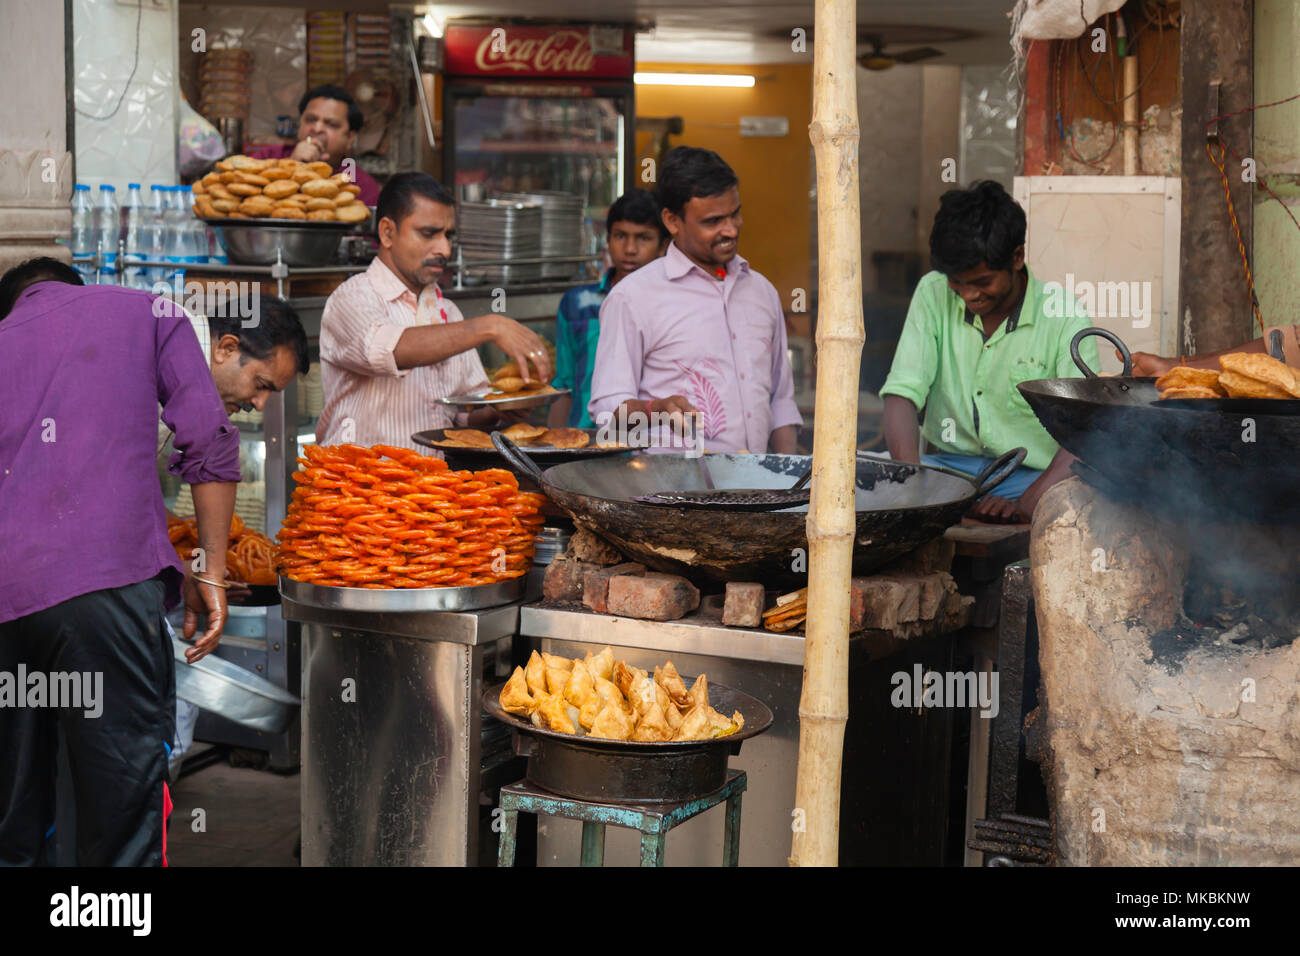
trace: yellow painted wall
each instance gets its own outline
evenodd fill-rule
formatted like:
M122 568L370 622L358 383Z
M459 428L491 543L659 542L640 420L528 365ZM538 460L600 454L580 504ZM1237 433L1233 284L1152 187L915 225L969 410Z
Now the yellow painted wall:
M637 71L751 74L757 78L753 88L711 88L638 86L635 94L637 116L660 118L678 115L684 119L684 134L671 138L671 144L707 148L718 152L739 177L744 222L738 252L775 285L788 312L793 288L810 289L811 216L809 194L813 175L811 146L808 137L812 106L811 67L798 65L755 65L751 66L653 63L637 62ZM740 137L740 116L787 116L790 132L784 137ZM650 136L640 132L637 137L638 155L646 150Z

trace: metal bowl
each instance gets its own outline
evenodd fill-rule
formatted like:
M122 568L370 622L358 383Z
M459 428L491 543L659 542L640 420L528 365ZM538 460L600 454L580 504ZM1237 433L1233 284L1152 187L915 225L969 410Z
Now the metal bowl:
M191 645L173 637L176 695L200 707L248 727L274 734L284 732L301 704L298 698L250 671L211 654L191 665L186 661L185 653Z
M311 267L331 265L335 262L340 243L344 235L353 230L356 223L272 220L258 220L204 219L206 223L213 227L226 250L231 262L249 265L270 265L276 262L278 252L280 261L291 267Z
M756 698L718 683L709 683L709 703L723 715L739 709L746 725L736 734L705 740L666 742L620 741L588 736L582 737L537 727L502 708L499 699L504 683L487 689L483 699L484 711L511 728L516 755L528 757L526 778L535 785L556 794L574 799L614 803L638 803L684 802L714 792L726 783L729 756L739 754L742 742L767 730L775 719L770 709ZM689 686L695 677L682 676Z
M451 612L475 610L501 606L520 599L524 592L525 580L523 576L506 579L492 584L465 586L432 586L421 588L369 589L349 587L322 586L280 577L280 594L298 604L333 610L376 613Z

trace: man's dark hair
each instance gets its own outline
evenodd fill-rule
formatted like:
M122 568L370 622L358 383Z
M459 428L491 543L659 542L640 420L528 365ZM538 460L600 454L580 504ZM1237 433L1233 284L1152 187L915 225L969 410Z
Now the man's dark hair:
M303 94L298 104L299 116L303 114L311 100L318 98L324 98L341 102L347 106L347 115L349 130L354 132L360 130L364 122L364 114L353 98L345 89L336 85L326 84L315 87Z
M84 285L84 281L77 271L62 261L51 257L38 257L24 262L8 270L0 280L0 320L7 316L24 290L36 283L44 281L57 281L72 285Z
M656 227L662 240L668 238L669 234L661 219L659 205L653 194L647 190L633 189L619 197L610 207L607 217L607 237L611 232L615 222L620 221Z
M661 206L680 217L686 204L692 199L717 196L738 185L738 178L728 164L714 151L695 147L679 146L668 152L661 163L656 192L656 197Z
M294 353L297 374L306 374L310 367L307 334L296 312L286 301L274 296L261 296L255 324L244 328L244 318L237 314L209 316L208 320L211 339L217 340L228 334L238 337L242 364L249 359L267 360L275 347L286 346Z
M972 269L983 262L992 270L1005 271L1011 270L1015 250L1026 242L1026 217L1024 211L998 182L987 180L974 183L969 188L951 190L942 195L930 236L931 263L934 269L950 277Z
M375 222L376 232L379 221L389 217L397 226L412 211L416 194L443 205L455 206L455 199L452 193L431 175L418 172L404 172L393 175L383 187L376 205Z

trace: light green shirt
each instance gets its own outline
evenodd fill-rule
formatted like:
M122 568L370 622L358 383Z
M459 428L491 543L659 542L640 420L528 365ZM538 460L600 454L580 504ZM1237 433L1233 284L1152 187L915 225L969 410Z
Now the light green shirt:
M944 274L933 270L921 279L912 298L890 372L880 394L903 396L925 411L922 433L934 450L993 458L1018 445L1027 449L1024 467L1044 470L1059 449L1016 388L1019 383L1035 379L1083 377L1070 356L1069 345L1074 334L1092 324L1086 312L1060 289L1047 286L1029 274L1025 295L1018 316L1014 311L985 342L980 319L968 320L964 301L948 287ZM1090 337L1081 344L1081 355L1091 368L1098 369L1097 337Z

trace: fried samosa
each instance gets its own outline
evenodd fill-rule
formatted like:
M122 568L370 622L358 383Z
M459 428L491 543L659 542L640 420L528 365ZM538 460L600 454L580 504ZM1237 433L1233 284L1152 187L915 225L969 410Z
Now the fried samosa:
M664 712L657 702L647 707L635 726L631 739L636 741L649 742L660 742L672 740L673 732L669 726Z
M677 729L673 739L678 741L710 739L712 735L712 727L707 714L707 707L694 706L683 717L681 725Z
M621 691L611 681L597 676L594 681L596 694L603 703L609 703L626 711L630 710L629 705Z
M634 724L630 715L620 707L607 703L597 716L590 729L589 736L618 740L627 740L633 732Z
M657 704L665 714L669 727L675 731L682 721L681 713L677 706L669 696L661 684L656 684L655 688Z
M688 694L688 701L684 708L688 710L692 708L709 706L709 696L706 675L702 674L697 677Z
M543 652L541 656L544 664L548 668L557 668L565 671L569 671L573 668L574 661L571 659Z
M500 703L503 709L510 713L522 716L530 716L536 708L537 704L528 688L523 668L517 666L500 694Z
M630 667L623 661L618 661L614 666L611 679L625 697L631 700L631 686L638 677L645 677L649 676L647 672L638 668Z
M598 694L593 692L588 697L580 709L578 719L578 725L589 732L601 709L605 706L605 702Z
M613 672L614 658L612 648L605 646L599 653L593 656L588 652L585 662L593 678L598 677L610 680Z
M547 693L544 662L537 651L533 650L525 667L525 677L529 691L534 695L538 695Z
M551 695L547 694L539 703L538 710L542 719L542 724L546 729L569 734L576 734L576 728L569 715L563 699L558 695Z
M688 702L688 692L683 680L670 659L662 668L655 666L654 671L654 681L665 690L674 703L682 706Z
M595 696L594 683L586 664L580 661L575 663L563 692L564 700L575 707L581 708L589 696Z
M655 684L649 676L643 673L634 679L627 697L637 715L643 715L647 709L656 704Z
M546 667L546 682L548 695L550 694L562 696L567 685L570 676L570 672L553 666Z

